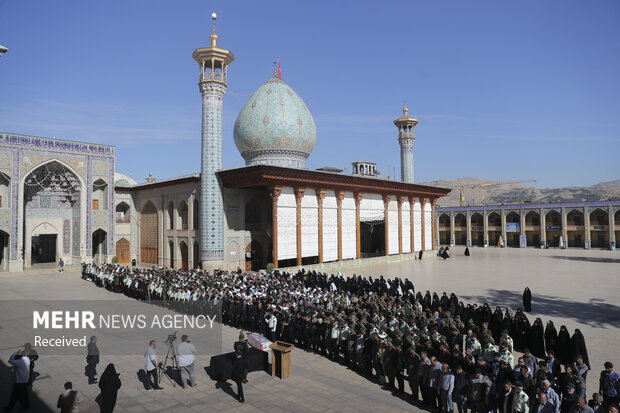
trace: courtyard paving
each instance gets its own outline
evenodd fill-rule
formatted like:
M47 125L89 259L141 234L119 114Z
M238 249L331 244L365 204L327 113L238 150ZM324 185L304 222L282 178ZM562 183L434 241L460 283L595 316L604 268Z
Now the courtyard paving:
M579 327L585 336L593 371L589 377L594 382L605 360L620 362L620 309L617 298L620 287L620 253L607 251L472 248L472 257L464 257L462 248L453 248L451 260L428 260L358 268L344 274L383 275L387 277L406 276L412 280L417 291L455 292L462 301L516 308L520 307L522 290L527 286L533 291L533 313L528 316L532 322L536 317L553 320L557 327L565 323L571 333ZM295 349L293 353L293 377L281 380L263 372L249 373L250 383L245 386L246 404L240 404L233 397L235 384L218 385L205 373L212 353L203 349L223 348L229 352L238 334L237 330L224 326L220 337L191 337L199 352L196 362L198 387L185 390L173 387L164 379L164 392L146 391L137 374L144 366L142 353L148 339L141 330L130 331L124 339L138 350L110 356L105 347L115 336L103 330L97 332L102 359L98 369L100 375L108 362L114 362L122 380L116 411L123 412L163 411L180 408L189 411L243 412L248 411L282 412L361 411L418 411L407 399L394 396L360 375L323 358ZM82 280L75 269L60 276L57 272L44 270L21 274L0 274L0 300L19 300L40 308L42 300L116 300L136 312L153 311L149 305L104 290ZM84 375L84 355L46 355L42 349L35 370L41 374L35 382L32 396L33 412L57 411L56 402L65 381L71 380L82 395L81 411L98 411L96 399L100 392L96 385L89 386ZM32 323L31 314L20 316L3 312L0 317L0 408L7 403L11 378L7 362L9 355L23 345L23 335L19 323ZM163 345L157 348L161 361Z

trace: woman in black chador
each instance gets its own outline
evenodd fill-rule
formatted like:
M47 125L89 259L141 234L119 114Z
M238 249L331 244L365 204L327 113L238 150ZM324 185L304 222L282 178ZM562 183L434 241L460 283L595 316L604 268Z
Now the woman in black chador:
M513 320L512 315L509 308L506 308L506 310L504 314L504 318L502 324L502 331L504 330L508 331L510 336L514 338Z
M556 353L558 359L562 364L566 364L571 362L570 357L571 344L570 335L566 326L562 325L558 334L558 342L557 346Z
M532 354L537 357L544 359L546 355L544 345L544 329L542 321L540 318L537 318L532 326L530 331L529 344L529 348Z
M423 304L424 308L423 309L425 310L431 308L432 304L430 291L428 290L427 290L425 295Z
M118 390L120 389L121 383L118 372L117 373L113 364L109 363L100 378L98 384L101 391L101 397L102 401L101 406L101 413L112 413L116 403Z
M523 293L523 303L524 311L527 312L531 312L531 305L532 295L530 290L529 287L526 287Z
M496 342L499 342L503 328L502 326L503 320L503 313L499 305L494 312L490 324L490 328L493 334L493 337Z
M590 366L589 361L587 350L584 337L580 330L581 329L576 329L571 339L571 362L575 360L577 355L581 355L585 364L589 367Z
M553 322L549 320L546 327L544 336L545 338L545 342L546 352L553 350L557 355L557 350L558 334Z
M521 350L528 345L528 340L530 332L531 325L525 314L519 309L515 314L513 322L514 328L515 333L512 335L515 349Z

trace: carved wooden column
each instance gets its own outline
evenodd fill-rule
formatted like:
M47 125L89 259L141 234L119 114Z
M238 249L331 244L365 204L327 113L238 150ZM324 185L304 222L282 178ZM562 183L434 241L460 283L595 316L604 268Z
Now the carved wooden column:
M422 217L421 226L421 249L425 251L425 207L426 201L425 197L420 199L421 207L421 213Z
M278 268L278 232L277 209L277 205L278 199L281 193L281 187L269 187L269 194L272 200L272 247L273 245L272 257L275 268Z
M402 247L403 243L402 236L402 205L404 201L404 195L403 197L402 195L397 197L398 211L398 234L399 250L399 254L402 254Z
M409 196L410 208L410 228L411 248L411 252L414 253L415 249L414 250L415 244L414 246L415 235L414 214L415 198L411 196Z
M436 199L432 197L431 202L431 214L432 234L432 245L431 249L434 250L436 249L436 229L437 225L435 221L435 211Z
M388 256L389 254L389 228L388 209L391 196L389 195L383 195L384 209L385 225L384 223L385 241L385 255Z
M338 261L342 261L342 247L343 243L342 230L342 202L344 198L345 191L336 191L337 213L337 217L338 239Z
M359 259L361 258L361 238L360 217L360 207L361 201L363 197L363 193L359 192L354 192L354 198L356 209L356 258Z
M326 191L321 189L316 189L316 193L318 208L318 251L319 263L323 263L323 209L322 202L326 195Z
M305 192L305 188L295 188L296 210L296 219L297 257L297 266L302 266L302 222L301 203Z

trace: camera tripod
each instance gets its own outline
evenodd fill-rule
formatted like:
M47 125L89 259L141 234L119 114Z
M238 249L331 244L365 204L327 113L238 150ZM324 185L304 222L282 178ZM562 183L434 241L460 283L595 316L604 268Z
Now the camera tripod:
M176 388L176 375L179 371L178 358L174 347L173 340L168 340L168 348L166 356L163 364L159 372L159 381L161 384L162 376L166 376L170 383ZM165 374L167 366L169 361L173 378Z

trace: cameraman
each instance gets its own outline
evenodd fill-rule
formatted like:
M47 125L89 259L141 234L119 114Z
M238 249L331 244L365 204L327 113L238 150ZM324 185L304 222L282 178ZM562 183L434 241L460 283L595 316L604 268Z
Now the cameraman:
M185 389L187 384L188 376L189 374L189 383L191 387L196 387L194 367L196 349L189 339L187 335L181 335L181 342L178 346L178 363L181 375L181 380L183 388Z
M157 355L155 350L156 346L156 340L150 340L149 345L145 352L145 368L147 372L147 384L149 388L153 387L154 391L160 391L164 389L158 385L158 373L159 367L157 361ZM152 383L150 382L152 377Z

